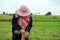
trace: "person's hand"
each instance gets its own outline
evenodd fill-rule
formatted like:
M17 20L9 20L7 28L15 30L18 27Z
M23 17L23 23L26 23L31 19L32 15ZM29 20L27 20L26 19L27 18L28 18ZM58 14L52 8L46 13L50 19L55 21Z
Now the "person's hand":
M16 34L20 34L20 30L15 30L14 33Z
M23 29L21 29L21 33L25 33L25 30Z
M30 33L25 31L24 29L21 29L21 33L26 37L24 38L28 38L30 35Z
M25 38L27 38L31 35L30 34L29 32L25 32Z

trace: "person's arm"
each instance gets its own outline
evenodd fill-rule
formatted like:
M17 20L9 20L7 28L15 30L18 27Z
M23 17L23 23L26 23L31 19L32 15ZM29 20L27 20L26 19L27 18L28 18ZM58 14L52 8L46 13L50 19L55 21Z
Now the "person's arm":
M30 18L30 22L27 27L26 30L26 31L30 33L30 31L32 27L32 15Z
M17 18L15 18L15 14L14 13L12 20L12 32L13 34L15 30L19 30L20 29L18 25L17 24Z

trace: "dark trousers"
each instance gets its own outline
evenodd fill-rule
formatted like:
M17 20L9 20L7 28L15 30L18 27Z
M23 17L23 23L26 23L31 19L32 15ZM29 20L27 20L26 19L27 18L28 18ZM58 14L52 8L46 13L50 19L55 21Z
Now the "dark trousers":
M12 34L12 40L21 40L22 35L21 34L17 35L18 34ZM24 39L27 40L28 40L28 38Z

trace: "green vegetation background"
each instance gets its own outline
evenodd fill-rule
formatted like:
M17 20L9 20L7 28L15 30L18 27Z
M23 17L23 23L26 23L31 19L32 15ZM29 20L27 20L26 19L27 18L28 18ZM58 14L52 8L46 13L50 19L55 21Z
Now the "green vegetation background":
M37 15L39 16L35 15L32 15L33 21L33 26L30 33L31 33L30 38L29 36L29 40L60 40L60 16L41 16ZM11 25L12 15L0 15L0 40L12 40L12 26Z

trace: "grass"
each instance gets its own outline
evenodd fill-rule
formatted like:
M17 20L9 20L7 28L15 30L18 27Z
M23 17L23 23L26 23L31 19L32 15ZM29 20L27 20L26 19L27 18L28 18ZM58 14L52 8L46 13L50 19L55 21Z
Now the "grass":
M57 22L55 21L60 22L60 16L41 16L37 15L39 16L31 16L33 17L33 21L45 22L50 22L48 21L53 22Z
M48 21L53 22L60 22L60 16L41 16L37 15L39 16L35 15L32 15L33 21L38 22L50 22ZM0 15L0 21L11 21L12 19L12 15Z
M36 25L34 24L33 25L33 29L32 27L30 39L33 40L31 39L38 40L60 40L60 26L56 25L56 26L54 25L57 24L57 21L56 23L54 22L38 22L38 24L37 23L35 24L37 25L39 26L34 26ZM47 23L52 23L52 25L50 24ZM46 23L46 24L45 25L45 23ZM47 25L48 25L48 26L47 27ZM55 24L54 24L54 23L55 23Z
M0 22L0 40L11 40L12 38L11 27L11 23L9 22Z
M29 38L29 40L60 40L60 22L33 22L33 26L31 30L31 34ZM1 22L0 20L0 40L12 40L12 36L11 29L12 29L11 22Z
M29 38L29 40L60 40L60 16L36 16L38 15L34 16L35 15L32 16L33 20L33 26L31 30L31 34ZM12 40L12 26L11 25L12 15L0 15L0 40Z
M12 17L11 15L1 15L0 13L0 21L11 21Z

